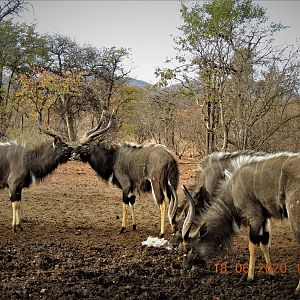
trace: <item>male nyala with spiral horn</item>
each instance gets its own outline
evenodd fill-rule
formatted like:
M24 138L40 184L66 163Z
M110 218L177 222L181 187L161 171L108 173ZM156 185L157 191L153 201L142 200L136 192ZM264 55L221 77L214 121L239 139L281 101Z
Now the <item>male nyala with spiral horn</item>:
M197 258L205 260L221 252L223 245L227 243L238 230L246 219L250 229L249 240L250 258L248 276L248 280L254 280L255 258L255 246L261 243L267 246L269 238L268 226L270 218L279 219L288 217L296 239L300 243L300 153L274 153L260 160L246 164L237 169L223 182L221 191L207 211L203 215L198 227L189 233L189 245L191 249L184 259L184 267L189 268ZM189 214L185 223L190 227L192 223L189 219L195 217L193 205L191 205ZM295 292L300 293L300 279ZM190 228L183 228L183 232L188 232ZM193 200L190 195L191 204Z
M29 148L12 141L4 143L0 143L0 188L9 187L9 193L12 204L13 217L12 226L14 233L17 228L23 229L21 227L20 205L22 189L30 186L32 183L41 181L45 177L55 170L59 164L66 163L71 156L73 148L63 141L61 136L41 126L40 121L38 125L41 131L54 138L54 142L45 143L32 149Z
M136 230L136 219L134 207L136 197L134 193L136 190L144 192L151 192L155 201L160 206L161 220L160 237L163 237L165 233L166 200L169 200L168 217L170 224L172 224L172 231L175 231L175 217L178 201L176 190L178 186L179 176L179 170L178 163L173 154L164 146L159 144L135 145L125 143L121 144L112 143L104 140L103 136L112 126L115 116L112 114L107 126L103 129L99 129L102 119L96 128L87 132L82 139L81 144L74 149L73 157L75 158L79 156L82 162L88 162L101 178L114 184L122 189L123 197L122 222L121 232L124 232L126 228L126 209L129 204L132 215L133 230ZM96 138L101 140L95 141Z

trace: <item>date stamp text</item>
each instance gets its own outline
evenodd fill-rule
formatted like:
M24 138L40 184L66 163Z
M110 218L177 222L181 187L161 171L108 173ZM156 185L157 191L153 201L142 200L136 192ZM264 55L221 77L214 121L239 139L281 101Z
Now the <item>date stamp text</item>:
M274 274L283 274L291 272L295 272L299 274L300 274L300 263L296 263L293 265L289 265L285 262L266 264L260 262L255 265L255 271L259 273ZM249 269L249 265L248 263L236 262L235 265L231 265L225 262L220 263L218 262L214 264L214 266L215 272L221 274L225 274L229 272L240 273L248 273Z

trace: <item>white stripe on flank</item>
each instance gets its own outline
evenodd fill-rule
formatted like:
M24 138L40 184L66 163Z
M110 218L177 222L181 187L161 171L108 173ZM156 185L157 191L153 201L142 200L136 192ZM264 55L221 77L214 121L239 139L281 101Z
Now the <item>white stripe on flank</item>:
M256 164L253 176L253 191L254 195L257 195L256 188L255 190L256 184L256 176L258 165L257 161Z
M169 200L167 193L166 188L164 191L163 189L163 193L166 200L167 198L168 202L169 203L172 197L172 190L171 192L171 196L169 197L171 197ZM169 180L168 181L168 185L171 186L171 184Z
M263 179L264 173L265 172L263 172L265 168L265 165L268 160L264 160L266 161L263 161L261 169L259 182L264 182L264 177Z
M281 189L283 188L281 185L282 181L283 171L285 165L288 161L290 157L286 157L288 158L283 162L280 173L278 185L278 196L279 194L280 196L281 192L285 192ZM280 206L283 203L279 203ZM279 201L279 196L278 199Z
M148 180L150 181L151 185L151 189L153 198L156 204L157 205L158 205L156 197L153 189L153 185L151 180L149 178Z

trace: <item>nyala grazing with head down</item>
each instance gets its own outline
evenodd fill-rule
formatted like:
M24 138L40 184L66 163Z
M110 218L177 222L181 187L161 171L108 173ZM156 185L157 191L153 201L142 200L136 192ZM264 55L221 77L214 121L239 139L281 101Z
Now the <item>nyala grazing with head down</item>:
M12 225L13 231L16 232L17 228L22 229L21 224L20 208L21 206L21 193L23 188L29 187L32 183L41 181L45 177L55 170L59 165L67 162L71 156L73 148L70 146L57 134L44 128L39 124L40 129L46 134L54 138L53 142L46 143L32 149L16 143L17 142L12 142L0 143L0 188L8 187L10 198L12 205L13 216Z
M114 184L122 190L123 198L122 221L121 233L126 230L126 209L129 204L132 215L133 230L136 230L136 219L134 207L136 199L135 191L151 192L155 201L160 206L161 220L160 237L163 237L165 233L165 218L167 201L169 202L168 217L170 223L175 229L175 217L178 201L176 192L179 180L179 170L178 163L175 157L165 146L158 144L139 145L125 144L116 144L101 140L95 141L93 140L107 132L112 125L113 119L112 116L106 128L99 130L99 125L93 130L88 131L85 135L80 145L75 148L73 154L74 157L79 157L82 162L88 162L101 178Z
M269 230L268 226L271 218L278 219L288 217L290 223L296 239L300 243L300 153L279 153L277 154L270 154L266 157L243 165L228 176L221 186L220 194L216 198L212 204L201 217L201 220L196 228L190 232L188 227L184 229L185 232L189 231L189 244L191 249L184 258L184 267L189 268L199 259L206 260L211 257L222 251L222 246L228 242L237 232L240 226L246 221L249 227L249 242L250 258L248 276L248 280L254 280L255 260L255 246L261 243L262 245L267 246L269 241ZM196 221L193 205L191 204L188 219L192 218ZM295 292L300 293L300 279ZM192 204L193 200L186 190L189 199ZM192 220L187 220L185 224L192 224Z
M210 206L216 197L221 183L225 180L225 172L234 172L234 169L238 168L242 165L252 161L261 159L267 156L268 154L264 152L259 152L251 150L241 150L243 151L229 152L215 152L204 157L200 163L197 172L194 184L191 188L191 192L195 209L195 213L197 216L198 221L201 216ZM176 218L177 228L173 240L173 245L178 246L182 240L184 248L186 247L186 242L188 238L188 232L182 232L184 222L189 209L190 200L187 196L184 202L178 209L178 215ZM185 228L192 228L185 225Z

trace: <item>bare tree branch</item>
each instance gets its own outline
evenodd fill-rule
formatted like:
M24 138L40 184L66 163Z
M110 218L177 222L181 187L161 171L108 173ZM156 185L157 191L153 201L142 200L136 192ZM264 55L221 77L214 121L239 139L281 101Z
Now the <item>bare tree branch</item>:
M0 6L0 24L6 17L15 15L19 16L19 13L26 8L26 7L28 3L26 0L7 0L9 1L4 1Z

